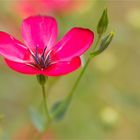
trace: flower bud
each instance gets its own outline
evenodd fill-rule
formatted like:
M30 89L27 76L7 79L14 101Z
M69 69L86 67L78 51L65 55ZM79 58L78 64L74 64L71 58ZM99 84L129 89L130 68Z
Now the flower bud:
M43 75L37 75L37 79L40 84L43 85L46 83L46 77Z
M107 10L106 8L103 12L103 13L98 23L97 28L97 33L100 35L104 33L105 33L106 30L108 25L108 19Z
M110 32L108 35L103 38L99 47L98 50L90 54L93 56L99 55L101 53L108 47L112 40L114 36L114 32Z

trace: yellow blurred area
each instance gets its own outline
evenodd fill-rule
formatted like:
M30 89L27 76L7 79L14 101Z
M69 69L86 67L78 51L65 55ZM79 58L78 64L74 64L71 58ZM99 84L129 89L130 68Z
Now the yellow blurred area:
M139 30L140 30L140 9L134 9L130 11L129 10L127 17L128 22L132 25L131 26Z
M101 112L101 118L104 123L111 125L115 125L117 122L119 118L119 115L117 111L109 107L105 107Z

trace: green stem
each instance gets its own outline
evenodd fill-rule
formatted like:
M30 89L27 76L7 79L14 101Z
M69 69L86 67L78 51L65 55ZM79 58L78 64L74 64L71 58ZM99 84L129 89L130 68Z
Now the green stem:
M93 53L95 51L101 39L102 35L103 34L100 34L97 39L95 46L93 48Z
M51 119L51 117L50 117L47 105L46 97L45 88L44 84L41 85L42 89L43 96L44 108L45 112L47 119L48 117L48 123Z
M76 89L79 84L79 83L83 76L85 71L86 71L87 68L90 62L94 56L89 56L83 69L82 70L75 83L71 90L66 99L66 101L68 101L70 105L70 103ZM95 50L97 47L101 39L102 35L99 35L95 45L93 48Z
M73 96L74 92L76 89L80 81L83 76L83 75L89 64L92 58L93 57L89 57L86 62L86 63L79 76L76 81L69 94L67 98L67 100L71 100Z

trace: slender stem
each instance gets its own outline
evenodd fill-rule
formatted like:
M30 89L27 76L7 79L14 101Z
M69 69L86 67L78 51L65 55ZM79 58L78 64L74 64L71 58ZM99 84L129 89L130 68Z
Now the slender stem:
M95 46L93 47L93 51L95 51L101 39L102 35L103 34L100 34L97 39Z
M45 88L44 84L41 85L42 89L43 96L44 108L45 112L47 119L48 117L48 123L51 119L51 117L50 117L47 105L46 97Z
M76 81L69 94L67 98L69 100L71 100L73 96L74 92L76 89L84 73L87 68L87 67L90 62L92 57L89 57L86 62L86 63L79 76Z
M79 83L82 78L84 73L88 66L90 62L94 56L89 56L83 69L82 70L75 83L67 97L66 100L70 103L76 89L79 84ZM99 35L96 43L94 47L92 48L95 50L99 43L101 39L102 35Z
M67 111L67 107L68 108L70 103L71 103L72 98L74 94L74 92L76 89L84 73L87 68L87 67L90 62L92 58L90 55L89 58L87 60L85 65L84 66L84 67L81 72L75 83L67 97L63 100L62 104L60 105L58 110L55 112L56 114L61 111L61 109L65 108L64 107L64 105Z

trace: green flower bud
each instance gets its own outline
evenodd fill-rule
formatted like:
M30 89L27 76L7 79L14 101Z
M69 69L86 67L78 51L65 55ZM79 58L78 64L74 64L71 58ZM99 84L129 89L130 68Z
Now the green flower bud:
M37 75L37 79L40 84L43 85L46 83L46 77L43 75Z
M107 10L106 8L103 12L103 13L98 23L97 28L97 33L100 35L104 33L105 33L105 32L107 28L109 20L108 22L108 19Z
M101 40L101 43L97 51L96 51L90 54L93 56L99 55L101 53L108 47L112 40L114 36L114 32L111 32Z

